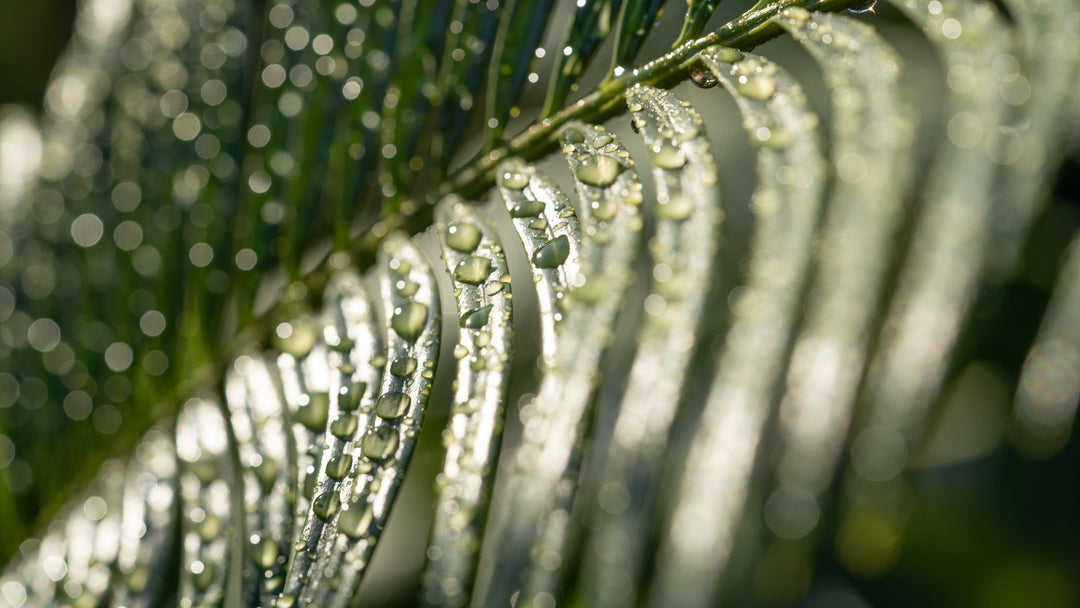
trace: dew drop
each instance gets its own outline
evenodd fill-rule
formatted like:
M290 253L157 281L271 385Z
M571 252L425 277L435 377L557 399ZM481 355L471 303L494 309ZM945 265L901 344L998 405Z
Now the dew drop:
M321 494L313 500L312 508L315 515L324 520L331 518L337 511L340 505L340 497L338 493L334 491L329 491Z
M376 414L382 418L390 420L397 419L403 416L411 404L411 399L407 394L395 391L391 391L380 396L376 403L375 410ZM367 441L367 436L364 440Z
M446 242L449 247L457 251L464 253L471 253L477 248L481 240L481 233L479 229L472 224L464 223L450 225L446 232Z
M775 92L776 86L774 79L768 76L761 74L755 74L741 77L737 80L736 89L739 94L745 97L760 101L768 100Z
M532 257L534 265L538 268L545 269L556 268L565 262L570 252L569 242L566 236L563 235L545 243L535 251Z
M402 357L394 360L391 364L389 369L391 374L398 377L405 377L414 372L417 367L417 360L411 357Z
M192 579L197 591L205 591L210 587L213 582L215 577L216 567L213 563L196 562L191 565Z
M577 176L580 181L591 186L602 187L612 184L624 167L613 157L604 155L597 155L584 161L577 169Z
M464 358L468 356L469 352L468 348L460 343L454 346L453 353L454 357L459 360Z
M345 477L349 472L352 466L353 460L352 455L344 454L339 456L332 458L327 462L326 469L326 475L332 479L339 480Z
M329 407L329 393L321 391L310 394L309 404L299 407L297 414L297 420L306 427L316 432L320 432L324 430L328 421Z
M395 308L391 321L391 326L396 333L406 340L411 342L417 340L424 327L428 313L428 307L424 304L417 302L407 302Z
M539 216L544 210L546 206L542 201L527 201L515 205L510 211L511 218L529 218Z
M590 212L595 219L602 221L609 221L615 217L618 207L615 199L609 198L604 198L600 200L591 202L590 207Z
M650 153L650 161L657 167L672 170L683 167L687 161L685 154L677 148L669 144L664 144Z
M691 201L682 193L671 195L668 201L662 204L658 205L657 212L662 219L674 221L682 221L689 217L693 209Z
M262 570L268 570L276 563L279 553L277 544L269 537L263 537L252 544L251 551L251 558L255 565Z
M490 275L492 268L492 260L482 256L469 256L459 262L453 273L455 280L465 283L476 285L481 283Z
M345 411L352 411L357 409L362 399L367 387L366 382L355 382L349 386L345 394L339 398L339 408Z
M489 305L481 308L469 311L462 315L460 321L460 327L470 329L482 329L487 323L493 306Z
M735 63L742 60L744 57L743 53L735 49L728 47L712 47L709 51L716 60L727 63Z
M525 188L528 184L530 180L529 176L523 171L516 168L510 168L501 172L498 178L499 185L506 188L514 190L520 190Z
M719 83L719 80L711 70L699 62L690 70L690 79L693 84L699 88L706 89L714 87Z
M529 222L528 227L535 230L545 230L548 225L547 219L543 218L539 218Z
M361 441L361 451L362 455L372 460L380 461L384 460L390 456L396 451L398 443L398 436L395 428L390 426L380 426L370 430L366 433Z
M859 13L874 12L877 0L863 0L849 7L848 6L848 11L854 13Z
M337 522L339 530L351 539L358 539L365 535L370 527L373 519L373 511L369 503L363 502L354 502L349 504L347 509L343 510L340 515Z
M262 489L263 493L268 493L272 487L275 481L277 472L277 463L269 458L264 458L260 464L252 468L253 471Z
M222 529L222 524L221 520L218 516L211 514L207 514L202 521L198 525L196 530L200 538L204 542L209 542L219 537Z
M358 423L357 415L352 414L345 414L336 419L330 426L330 431L334 436L344 440L351 439L357 429Z

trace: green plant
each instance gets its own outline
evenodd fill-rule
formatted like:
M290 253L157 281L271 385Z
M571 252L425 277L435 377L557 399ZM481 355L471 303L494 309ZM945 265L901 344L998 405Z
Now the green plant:
M1075 130L1080 11L1068 1L896 1L900 13L923 32L942 62L942 137L916 138L918 125L935 119L915 109L897 50L869 25L836 10L873 8L849 2L761 2L715 31L707 26L718 2L689 1L673 44L655 40L660 1L395 1L88 0L69 52L52 79L40 132L13 118L0 129L4 205L0 307L3 320L0 503L4 555L16 555L0 582L0 599L12 605L347 605L356 594L424 429L445 443L421 600L432 605L622 605L705 606L714 600L797 602L830 535L846 568L873 574L891 566L913 491L907 474L938 403L948 403L977 361L979 305L1014 278L1046 208L1047 189ZM1075 245L1016 384L1014 443L1028 450L1060 449L1073 419L1080 366ZM685 80L730 92L754 153L756 187L750 204L721 197L723 168L713 155L726 122L711 121L670 88ZM796 75L749 50L785 33L822 66L829 116L821 121ZM533 346L512 334L530 273L537 294L540 378L529 379ZM508 396L529 392L519 402L520 437L496 476ZM551 153L565 157L573 195L537 164ZM594 125L628 111L634 135ZM545 56L551 82L526 105ZM439 353L457 379L439 396ZM658 42L665 52L633 69L643 49ZM35 142L42 149L40 165L21 161ZM464 201L491 193L491 208ZM451 288L442 298L433 265ZM443 329L440 310L456 313Z

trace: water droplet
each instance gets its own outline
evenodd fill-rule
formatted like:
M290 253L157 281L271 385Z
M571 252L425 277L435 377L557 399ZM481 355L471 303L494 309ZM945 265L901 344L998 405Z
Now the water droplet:
M274 608L292 608L296 603L296 596L292 594L283 594L279 596L274 604Z
M345 411L352 411L357 409L362 399L367 387L366 382L355 382L349 386L346 393L340 396L339 401L339 408Z
M492 268L492 260L488 258L480 256L468 256L457 265L453 273L455 280L461 282L475 285L481 283L490 275Z
M473 225L468 223L458 223L450 226L446 232L446 242L449 247L457 251L464 253L471 253L477 248L481 240L481 233L479 229Z
M480 329L484 327L488 321L493 306L489 305L481 308L469 311L462 315L460 319L460 327L470 329Z
M859 13L874 12L877 0L862 0L862 1L848 7L848 11L855 13Z
M493 296L501 291L505 288L505 284L501 282L489 282L484 287L485 294L489 296Z
M690 69L690 79L693 84L698 87L704 89L715 87L720 81L713 72L707 67L698 62Z
M404 339L411 342L416 340L422 331L427 320L428 308L425 304L417 302L407 302L395 308L391 322L391 327Z
M590 205L590 211L592 216L596 219L602 221L610 221L616 214L618 206L615 200L611 198L604 198L600 200L592 201Z
M506 169L499 173L498 179L499 185L506 188L514 190L520 190L526 187L530 180L529 176L526 172L515 167Z
M204 484L208 484L214 481L218 476L217 465L211 460L207 459L203 459L198 461L186 463L186 468L190 471Z
M708 50L714 58L721 62L730 63L735 63L742 60L744 57L743 53L735 49L727 47L718 47L713 47Z
M322 493L313 501L312 508L315 515L324 520L331 518L337 511L340 505L340 497L337 492L332 491Z
M408 280L404 280L397 285L397 290L399 294L405 297L410 297L416 294L419 288L419 284L416 282Z
M252 469L262 489L263 493L269 493L275 481L277 470L277 463L270 459L264 457L261 463Z
M351 539L358 539L365 535L368 531L371 525L373 518L373 511L369 503L363 502L353 502L348 505L348 508L342 511L337 522L339 530Z
M392 391L381 395L376 403L375 410L376 414L385 419L392 420L402 417L411 405L411 398L406 394L400 392Z
M612 184L624 167L613 157L604 155L597 155L584 161L577 169L577 176L580 181L591 186L602 187Z
M332 458L327 462L326 469L326 475L332 479L339 480L345 477L349 472L352 466L353 460L352 455L344 454L339 456Z
M361 453L369 459L378 461L384 460L390 456L396 451L398 443L398 436L395 428L390 426L380 426L370 430L366 433L361 441Z
M556 268L565 262L570 252L569 242L566 236L564 235L547 242L534 252L533 256L533 262L536 267L541 269Z
M574 128L568 128L563 131L562 137L563 141L568 144L581 144L585 142L585 136L578 130Z
M251 545L251 558L257 567L263 570L268 570L276 563L279 553L277 544L269 537L262 537Z
M535 230L545 230L548 225L547 219L543 218L539 218L529 222L528 227Z
M297 358L305 357L313 348L318 338L317 332L311 319L305 316L285 324L280 325L277 332L277 345L283 351Z
M316 432L320 432L324 430L328 421L329 407L329 393L321 391L310 394L308 404L300 407L297 413L297 420L306 427Z
M198 591L206 591L214 581L216 569L215 563L205 563L201 562L194 562L191 567L192 579L195 586Z
M222 529L222 523L219 516L211 514L206 514L202 522L196 526L196 531L203 542L209 542L219 537Z
M643 111L643 107L640 103L634 102L630 102L628 106L629 111L634 113Z
M774 79L768 76L761 74L753 74L748 76L740 76L736 83L736 89L739 94L745 97L760 101L768 100L774 93L776 89L776 85Z
M539 216L544 210L546 206L542 201L526 201L515 205L510 211L511 218L527 218Z
M411 357L402 357L394 360L391 364L389 369L391 374L398 377L405 377L414 372L417 367L417 360Z
M606 280L601 277L591 277L584 284L577 287L573 290L572 294L575 299L588 304L592 304L598 302L603 295L608 292L609 288Z
M336 437L347 440L353 437L358 425L358 420L356 415L350 414L345 414L336 419L330 426L331 433Z
M683 167L686 163L687 159L684 153L673 145L665 143L654 150L650 153L650 161L657 167L672 170Z
M665 220L680 221L684 220L690 215L693 210L692 202L683 194L680 193L671 195L667 202L658 205L657 210L658 216Z
M453 353L454 357L459 360L464 358L468 356L469 352L468 348L460 343L454 346Z

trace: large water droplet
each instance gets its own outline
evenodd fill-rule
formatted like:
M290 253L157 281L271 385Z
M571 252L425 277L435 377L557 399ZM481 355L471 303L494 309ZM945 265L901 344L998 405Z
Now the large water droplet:
M361 441L361 451L362 455L372 460L380 461L384 460L390 456L396 451L398 443L398 437L396 428L389 426L380 426L370 430L366 433Z
M217 515L207 514L202 521L197 525L196 530L200 538L204 542L209 542L219 537L222 530L222 521Z
M669 200L657 206L657 212L659 217L666 220L679 221L685 220L692 212L693 206L689 198L679 192L670 196Z
M490 275L492 267L492 260L482 256L469 256L459 262L453 273L455 280L461 282L476 285L481 283Z
M716 75L708 68L699 62L694 64L690 71L690 79L693 84L699 88L706 89L714 87L720 82Z
M340 497L338 493L334 491L330 491L322 493L313 501L312 508L315 515L324 520L331 518L337 511L340 505Z
M650 160L653 165L660 168L672 170L683 167L687 161L686 155L678 148L670 144L663 144L650 153Z
M251 558L255 565L262 570L268 570L276 563L279 553L277 544L269 537L262 537L251 545Z
M590 202L590 214L596 219L602 221L609 221L615 217L618 207L615 199L606 197L599 200Z
M407 394L399 392L394 391L386 393L379 397L376 403L375 410L376 414L385 419L392 420L402 417L411 405L411 399Z
M351 411L356 410L359 406L367 387L366 382L355 382L349 386L345 394L341 395L339 399L339 409L346 411Z
M512 218L527 218L539 216L544 210L546 205L540 201L526 201L516 205L509 211Z
M345 477L349 472L352 466L353 460L352 456L344 453L343 455L332 458L327 462L326 469L326 475L332 479L339 480Z
M330 431L334 436L344 440L351 439L357 428L358 424L357 416L353 414L345 414L336 419L330 426Z
M498 177L498 182L500 186L510 189L516 190L520 190L524 188L528 185L530 178L526 172L515 167L503 170Z
M409 357L401 357L394 360L391 364L389 368L390 373L394 376L401 377L405 377L414 372L417 367L417 362L415 358Z
M721 62L730 63L735 63L742 60L744 57L743 53L735 49L728 47L712 47L706 51L711 53L714 58Z
M277 463L269 458L264 458L261 463L252 469L256 477L263 492L268 493L275 482L277 470Z
M281 350L297 358L301 358L307 355L313 348L318 338L318 333L311 319L305 316L290 322L285 329L279 329L277 343ZM281 337L284 332L285 337Z
M198 591L206 591L214 581L216 570L215 564L207 562L194 562L191 567L193 584Z
M481 240L481 233L479 229L471 224L462 222L449 226L446 232L446 242L449 247L457 251L464 253L471 253L477 248Z
M469 311L462 315L460 319L460 325L462 328L475 329L482 329L487 323L493 306L489 305L481 308Z
M751 74L751 75L739 77L736 83L736 89L739 94L745 97L756 100L763 101L769 99L774 93L776 89L776 85L774 79L764 74Z
M371 525L373 517L373 511L369 503L363 502L353 502L348 505L348 508L342 511L337 522L339 530L351 539L358 539L365 535L368 531Z
M615 158L604 155L597 155L593 157L585 160L577 169L577 176L580 181L591 186L603 187L612 184L622 170L622 166Z
M422 331L427 320L428 308L425 304L417 302L407 302L395 308L391 322L391 326L395 332L408 341L415 341Z
M569 242L566 236L564 235L547 242L534 252L533 256L533 262L536 267L544 269L555 268L559 266L565 262L570 252Z
M297 420L306 427L316 432L320 432L324 430L328 421L329 407L329 394L326 392L315 392L310 394L308 404L300 407L297 412Z

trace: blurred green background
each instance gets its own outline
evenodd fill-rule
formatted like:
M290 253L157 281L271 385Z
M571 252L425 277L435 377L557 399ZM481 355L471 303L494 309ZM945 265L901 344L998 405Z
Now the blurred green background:
M77 3L73 0L0 0L0 60L0 104L19 103L40 107L43 94L51 68L70 36Z

